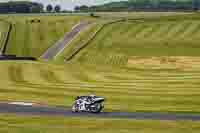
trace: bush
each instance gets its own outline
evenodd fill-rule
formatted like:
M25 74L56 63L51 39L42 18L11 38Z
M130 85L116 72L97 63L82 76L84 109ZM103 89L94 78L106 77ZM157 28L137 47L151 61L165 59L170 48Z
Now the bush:
M33 19L29 21L32 23L40 23L42 21L39 19Z
M101 16L99 16L95 15L94 13L90 13L90 16L93 17L97 18Z

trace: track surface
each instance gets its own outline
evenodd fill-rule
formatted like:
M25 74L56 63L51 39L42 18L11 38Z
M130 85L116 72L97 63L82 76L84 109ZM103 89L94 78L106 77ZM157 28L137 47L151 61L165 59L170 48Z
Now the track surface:
M77 34L87 26L89 25L89 22L83 22L75 26L74 27L68 34L67 32L63 39L59 40L56 44L49 48L40 58L44 60L50 60L52 59L60 53L72 40Z
M13 113L23 115L27 115L52 116L56 116L75 117L88 117L107 118L118 118L135 119L139 119L144 120L142 119L157 120L185 120L200 121L200 114L174 113L166 113L146 112L105 112L97 114L81 113L72 113L70 109L71 108L57 107L40 106L24 105L17 105L5 103L0 103L0 113Z

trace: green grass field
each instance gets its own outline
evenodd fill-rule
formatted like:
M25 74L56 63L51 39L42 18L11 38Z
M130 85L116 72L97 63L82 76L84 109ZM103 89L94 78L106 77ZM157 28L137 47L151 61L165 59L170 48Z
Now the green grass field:
M200 32L199 28L200 24L200 18L195 18L186 20L179 19L173 20L162 19L148 20L149 19L134 21L135 20L125 22L117 23L110 25L103 29L103 30L90 44L87 48L82 51L80 56L79 61L83 62L87 62L96 64L97 62L105 64L106 62L113 63L122 61L122 64L126 63L131 56L175 56L200 56L199 50L200 50L199 42ZM96 62L92 62L93 59Z
M63 64L63 60L79 47L84 43L87 38L93 34L102 25L99 23L95 24L81 33L63 53L58 58L58 63L54 62L45 63L41 62L34 63L30 62L1 62L0 71L4 76L0 78L1 85L0 90L0 100L14 100L40 102L52 105L59 105L70 106L73 100L78 95L93 94L101 95L108 99L106 103L106 110L125 111L143 111L174 112L200 112L200 106L199 108L200 98L199 84L200 70L199 72L200 61L198 49L199 32L197 29L199 21L195 14L192 19L186 19L183 21L178 20L160 19L160 22L151 19L144 22L127 21L109 25L101 31L93 41L74 58L70 62ZM168 45L166 46L166 41Z
M114 110L138 111L139 110L148 111L199 112L199 86L200 88L199 79L200 73L199 42L200 31L199 28L200 21L199 14L194 14L192 15L188 15L172 17L166 17L138 20L129 20L125 22L120 22L107 26L91 41L87 47L82 50L69 62L75 67L72 68L77 68L78 72L73 72L80 78L88 83L85 88L90 92L104 95L109 98L107 107ZM85 40L81 38L85 35L89 35L88 30L77 38L68 49L66 49L66 54L62 55L61 59L67 58L72 48L75 50L81 46L76 40ZM134 102L129 103L130 100Z
M65 132L75 133L79 132L86 133L116 133L114 132L123 133L199 133L200 128L200 124L199 122L187 121L164 121L142 120L137 120L115 119L107 119L81 118L83 119L76 118L72 118L54 117L53 119L49 119L49 117L45 117L37 116L33 117L23 116L8 115L4 114L6 115L0 115L0 132L26 133L36 133L40 132L45 133L67 133Z
M108 25L82 50L68 62L62 62L67 58L84 44L107 20L99 20L80 34L71 43L57 58L57 60L50 62L30 62L24 61L20 62L10 61L6 61L0 62L0 80L0 101L23 101L41 103L47 104L52 106L59 105L69 107L77 95L97 94L106 98L105 106L107 111L124 111L133 112L138 111L175 112L200 113L200 88L200 51L199 39L200 35L200 19L199 14L188 15L171 17L168 16L162 17L143 18L143 20L129 20ZM108 132L137 132L141 133L145 132L154 133L180 133L200 132L199 122L181 121L150 121L106 119L94 119L66 118L27 117L23 117L11 115L0 115L0 124L2 132L12 131L17 133L30 132L72 132ZM52 45L50 42L64 34L63 22L56 29L55 25L64 19L57 16L58 20L49 16L40 19L54 19L43 22L39 24L27 24L25 20L30 20L27 16L21 20L12 17L7 20L14 19L18 28L15 30L25 34L12 33L10 41L9 48L7 52L11 54L24 55L39 57L42 52L48 47ZM87 19L89 18L71 16L70 21L64 20L64 22L75 22L71 25L67 25L66 31L68 31L73 24L81 19ZM42 42L39 38L45 36L48 30L52 30L47 36ZM39 32L40 28L44 28L44 33ZM26 35L25 39L21 35ZM59 32L55 33L55 29ZM43 24L47 26L40 26Z
M199 84L200 71L193 69L184 70L174 69L164 69L132 68L121 69L115 68L104 68L106 67L97 68L94 66L88 66L80 64L81 68L77 64L65 65L59 65L40 63L23 62L19 63L11 62L4 62L1 65L0 73L5 76L0 77L1 88L0 86L0 100L18 101L36 102L53 105L70 106L72 102L77 95L95 94L104 96L107 99L106 104L106 110L121 111L141 111L174 112L187 112L189 113L200 112L199 104L200 100Z
M56 43L59 39L63 37L65 33L70 31L72 27L80 22L80 21L85 20L90 20L90 18L86 16L39 16L35 15L31 16L12 15L8 16L0 16L13 24L13 27L9 41L8 46L6 53L9 54L15 54L19 56L28 56L39 57L51 46ZM38 19L42 22L39 23L30 21Z

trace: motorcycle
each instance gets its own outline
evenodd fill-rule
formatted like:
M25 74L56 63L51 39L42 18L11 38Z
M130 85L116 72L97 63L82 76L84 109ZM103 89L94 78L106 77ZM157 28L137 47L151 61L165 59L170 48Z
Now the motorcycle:
M96 113L100 113L104 107L103 104L103 103L105 100L104 98L93 95L88 95L90 96L80 96L76 97L74 104L72 106L72 112L83 112Z

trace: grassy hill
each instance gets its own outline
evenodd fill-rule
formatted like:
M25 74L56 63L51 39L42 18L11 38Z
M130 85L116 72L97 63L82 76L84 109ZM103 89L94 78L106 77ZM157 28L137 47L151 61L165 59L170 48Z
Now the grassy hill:
M75 72L82 80L87 81L89 85L85 86L86 90L104 95L109 98L108 105L107 107L111 109L122 110L130 110L135 111L139 110L170 111L174 111L199 112L199 93L200 61L199 52L200 48L199 41L200 32L199 28L200 21L199 14L192 15L185 15L181 17L163 17L151 19L130 20L123 22L118 22L114 24L108 25L83 49L70 61L68 62L74 65L78 72ZM76 39L72 44L75 46L65 49L68 51L75 50L81 46L80 43L76 43ZM79 39L85 36L91 35L86 30L86 34L79 35ZM67 53L61 56L62 60L69 56Z
M44 16L40 16L34 15L30 16L16 15L11 15L7 17L6 16L6 20L12 22L13 26L10 38L6 52L8 54L15 54L19 56L31 56L38 57L46 50L62 37L65 33L70 31L72 27L78 23L82 20L87 19L89 20L89 16L88 18L84 16L48 16L50 15ZM40 22L32 22L32 20L40 20Z
M50 62L30 62L24 61L20 62L10 61L6 61L0 62L0 80L0 101L23 101L70 107L76 95L82 95L93 94L100 95L106 98L106 111L125 111L132 112L138 111L175 112L200 113L200 89L200 84L199 80L200 76L200 56L199 52L200 20L199 14L189 14L183 16L167 17L169 16L152 18L148 16L138 20L127 20L123 22L119 22L105 26L87 46L79 52L69 62L62 62L86 43L88 39L94 35L102 26L110 20L106 20L98 21L89 28L85 30L75 39L71 43L60 56L58 56L56 61ZM115 131L126 132L135 132L133 131L156 133L162 132L166 133L177 132L199 132L199 122L167 121L145 121L93 119L87 119L59 118L33 117L25 117L6 115L0 115L1 119L0 125L7 128L1 128L0 131L31 132L66 132L64 131L77 132L106 132L110 133ZM29 55L38 57L44 50L52 44L48 42L51 42L65 32L62 28L62 18L58 18L54 21L55 18L47 17L41 17L42 22L33 24L25 23L30 18L26 16L22 19L10 17L9 20L15 20L18 32L13 31L9 46L8 53L17 53L19 55ZM68 31L74 23L83 18L72 17L73 19L66 22L70 22ZM39 38L44 36L47 38L40 40ZM54 25L60 24L57 29ZM30 27L27 30L24 26ZM51 26L44 26L47 24Z
M106 110L125 111L149 111L172 112L200 112L199 104L200 102L199 81L200 73L199 69L200 65L200 61L198 49L199 31L197 28L199 25L199 17L194 17L182 18L151 19L136 21L131 20L108 25L91 41L87 47L82 50L69 62L65 64L60 63L70 53L78 47L102 25L97 23L78 36L59 58L59 63L54 62L48 64L41 62L36 63L28 62L2 62L0 71L5 76L0 78L1 85L0 92L0 100L14 100L19 99L25 101L33 101L51 104L70 106L75 96L80 95L91 94L91 93L104 96L107 100L106 105Z
M200 18L188 19L179 19L171 20L165 19L145 20L132 20L124 22L120 22L110 25L103 29L99 35L90 43L88 47L81 52L78 60L82 62L97 63L101 64L110 63L116 63L121 61L126 64L129 58L133 56L146 56L150 57L155 56L197 56L197 58L200 54L199 52L200 48L199 42L200 32L199 28L200 26Z

